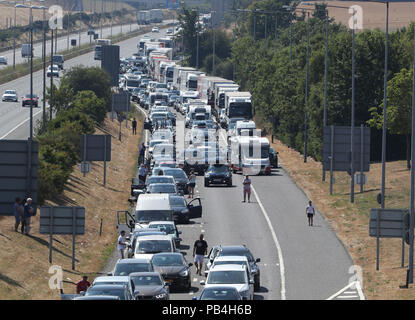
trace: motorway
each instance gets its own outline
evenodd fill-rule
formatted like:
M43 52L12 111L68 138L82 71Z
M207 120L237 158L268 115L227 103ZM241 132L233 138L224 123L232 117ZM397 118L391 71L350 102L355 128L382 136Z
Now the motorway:
M271 176L252 176L253 188L252 203L242 203L242 177L238 173L233 176L233 187L203 187L203 177L197 177L196 193L202 200L203 216L190 224L177 226L183 232L181 249L188 261L192 262L192 245L202 232L210 247L214 245L246 244L256 258L261 258L260 266L261 274L261 291L255 294L255 299L326 299L347 286L352 275L349 270L353 263L349 255L324 218L317 211L314 226L309 228L305 214L305 209L308 199L288 176L282 167L273 171ZM27 139L29 132L28 118L29 108L22 108L20 103L0 103L0 139ZM29 85L29 75L0 86L0 93L7 89L16 89L20 96L27 92ZM205 277L195 275L195 270L192 266L192 275L193 285L190 293L171 293L171 299L190 299L200 291L199 281ZM93 52L65 61L65 68L77 65L94 66L99 64L93 60ZM136 53L139 36L119 43L122 57ZM42 70L34 73L34 92L41 96L42 84ZM104 271L111 270L116 262L116 255L109 260ZM35 121L41 117L41 108L34 109ZM224 133L221 129L221 143L224 144Z
M66 30L58 30L58 39L56 47L58 53L61 51L67 50L68 47L67 42L67 35ZM90 43L90 36L88 36L86 31L81 32L81 39L79 42L79 33L69 33L69 48L71 48L70 41L71 39L75 39L78 46L80 41L81 45ZM103 27L102 33L102 37L101 36L100 28L95 28L95 32L99 34L99 38L103 38L109 37L111 34L111 27ZM13 66L13 50L7 50L9 51L0 52L0 56L4 56L7 58L8 66ZM33 45L34 51L34 57L37 58L42 57L42 43L38 42ZM21 48L16 48L15 59L15 64L20 64L25 62L28 60L26 58L22 58L21 53ZM121 33L121 25L117 25L112 27L112 31L113 37ZM129 24L125 25L124 24L122 29L123 33L130 32L130 25ZM51 50L50 45L50 39L46 43L46 54L49 55ZM131 24L131 32L140 28L140 26L136 24ZM0 69L7 67L6 65L1 65ZM54 51L55 49L55 38L54 40ZM94 41L92 38L92 44Z

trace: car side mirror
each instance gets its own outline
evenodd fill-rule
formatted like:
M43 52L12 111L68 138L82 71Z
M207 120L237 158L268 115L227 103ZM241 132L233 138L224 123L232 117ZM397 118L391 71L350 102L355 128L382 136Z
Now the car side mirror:
M85 293L85 291L81 291L80 294L80 296L85 296L86 291Z
M250 280L249 281L250 284L254 284L256 282L252 279Z
M197 297L192 297L192 300L197 300Z
M178 234L182 234L182 231L178 231Z
M170 284L171 283L167 282L162 283L165 285L163 286L170 286Z
M200 285L205 285L206 284L205 280L201 280L200 283Z
M193 263L189 263L188 265L189 267L193 266Z
M257 263L261 261L261 260L262 259L258 258L254 261Z

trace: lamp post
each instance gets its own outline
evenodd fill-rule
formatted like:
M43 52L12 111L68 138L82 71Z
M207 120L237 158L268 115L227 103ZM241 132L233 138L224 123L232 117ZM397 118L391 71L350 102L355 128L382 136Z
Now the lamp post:
M42 131L45 132L46 128L46 32L45 23L46 25L45 11L48 7L42 6L39 8L43 10L43 18L42 25L43 29L42 50L43 73L43 99L42 104L43 110L42 127Z

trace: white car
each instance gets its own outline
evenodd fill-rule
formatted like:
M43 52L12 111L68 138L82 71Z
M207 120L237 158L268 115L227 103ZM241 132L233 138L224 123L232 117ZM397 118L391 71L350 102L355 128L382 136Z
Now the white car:
M152 256L156 253L163 252L177 252L173 238L169 235L149 235L147 236L143 236L137 239L135 251L134 258L139 259L146 259L151 260Z
M52 74L53 76L54 77L59 77L59 69L58 65L51 65L53 66L49 66L47 70L47 77L51 77Z
M252 300L254 293L253 287L254 281L250 279L251 277L245 265L229 264L220 265L212 266L208 274L206 281L202 280L200 284L205 286L206 288L214 286L227 286L235 288L240 294L244 300Z
M3 102L6 101L18 102L18 98L16 90L6 90L2 97L2 100Z
M153 33L158 33L159 32L159 28L157 27L153 27L152 30Z

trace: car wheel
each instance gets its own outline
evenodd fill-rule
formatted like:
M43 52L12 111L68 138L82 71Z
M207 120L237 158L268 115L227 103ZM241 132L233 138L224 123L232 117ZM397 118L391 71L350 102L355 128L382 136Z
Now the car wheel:
M233 180L230 180L227 185L228 187L232 187L233 186L232 181Z
M254 279L255 283L254 284L254 290L255 292L259 292L260 290L260 278L258 277Z

